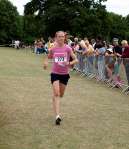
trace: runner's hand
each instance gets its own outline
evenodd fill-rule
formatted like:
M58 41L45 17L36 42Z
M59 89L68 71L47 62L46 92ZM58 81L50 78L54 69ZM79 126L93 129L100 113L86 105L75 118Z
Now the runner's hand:
M48 66L48 63L45 62L43 66L44 70L46 70Z
M63 64L67 66L71 64L68 62L63 62Z

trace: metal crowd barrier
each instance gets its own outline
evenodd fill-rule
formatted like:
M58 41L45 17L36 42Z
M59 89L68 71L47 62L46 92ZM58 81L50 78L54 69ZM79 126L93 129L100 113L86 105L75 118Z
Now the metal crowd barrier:
M121 89L122 93L129 94L129 59L124 59L116 57L108 56L97 56L93 55L87 56L82 55L82 52L76 52L76 53L79 63L74 66L74 70L80 73L81 76L85 76L89 79L94 79L98 82L97 83L101 82L106 84L107 86L108 87L112 89L114 88L118 88Z

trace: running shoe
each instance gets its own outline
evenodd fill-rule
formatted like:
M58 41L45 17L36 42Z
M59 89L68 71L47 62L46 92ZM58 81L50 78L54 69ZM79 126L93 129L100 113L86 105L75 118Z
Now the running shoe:
M56 118L55 124L57 125L61 125L60 124L62 120L59 116L58 118Z

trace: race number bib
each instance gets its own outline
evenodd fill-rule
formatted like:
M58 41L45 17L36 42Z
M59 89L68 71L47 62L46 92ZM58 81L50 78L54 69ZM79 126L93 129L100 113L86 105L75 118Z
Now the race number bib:
M54 59L55 63L56 63L63 66L63 62L67 62L67 54L63 53L55 53L54 55Z

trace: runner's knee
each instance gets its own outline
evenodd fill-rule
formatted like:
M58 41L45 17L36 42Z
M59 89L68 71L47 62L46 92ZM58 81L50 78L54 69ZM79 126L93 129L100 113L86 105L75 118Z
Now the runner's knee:
M54 95L54 97L60 97L60 93L59 92L55 92Z
M60 94L61 99L64 95L64 92L63 94Z

